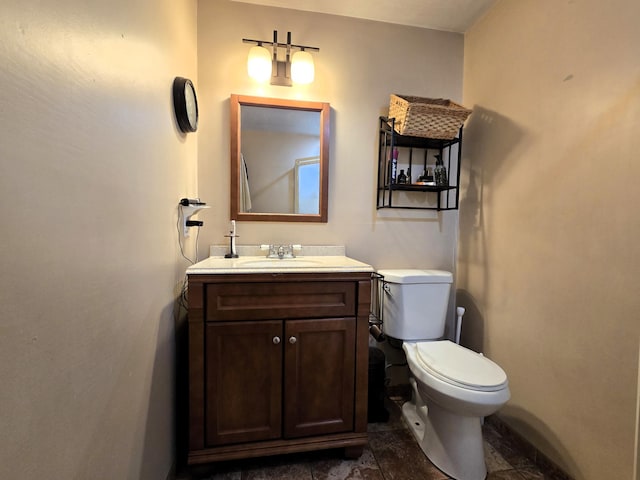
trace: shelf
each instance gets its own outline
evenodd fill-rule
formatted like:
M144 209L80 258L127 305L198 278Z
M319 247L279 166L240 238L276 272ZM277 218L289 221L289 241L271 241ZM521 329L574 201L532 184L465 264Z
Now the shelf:
M385 185L384 188L385 189L397 191L405 191L428 192L441 192L454 189L457 187L447 186L421 185L422 184L393 184L391 185Z
M459 201L459 183L462 142L462 127L455 139L438 139L401 135L394 131L394 118L380 117L379 138L377 209L388 208L432 210L442 211L458 209ZM401 184L393 183L390 164L390 160L394 149L398 149L401 155L398 161L396 175L402 170L411 171L411 178L415 180L416 171L420 173L435 167L435 157L438 156L443 162L447 171L448 185L441 186L418 184Z

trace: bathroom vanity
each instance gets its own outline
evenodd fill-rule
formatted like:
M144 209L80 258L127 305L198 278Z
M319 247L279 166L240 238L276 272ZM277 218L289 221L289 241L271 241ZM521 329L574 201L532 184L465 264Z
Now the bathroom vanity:
M266 260L262 257L231 259L211 257L188 269L188 379L189 383L188 416L188 464L192 465L217 461L330 448L344 448L345 456L358 457L367 440L368 325L371 293L371 267L346 256Z

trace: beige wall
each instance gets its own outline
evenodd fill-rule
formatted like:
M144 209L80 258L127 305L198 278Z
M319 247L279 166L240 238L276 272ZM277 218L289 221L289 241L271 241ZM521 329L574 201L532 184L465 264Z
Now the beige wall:
M510 379L512 399L501 413L502 418L578 479L631 478L634 464L640 303L639 206L640 151L640 31L637 27L640 5L636 0L558 2L525 0L516 2L502 1L465 36L464 103L475 110L466 130L458 266L459 300L468 307L463 342L483 351L504 367Z
M400 93L460 99L462 93L463 35L297 11L257 6L222 0L200 1L198 15L198 89L202 108L199 137L199 192L203 200L215 207L199 215L206 222L200 236L202 245L224 244L229 222L229 97L231 93L329 102L331 106L329 220L327 224L240 222L237 226L240 244L285 243L346 245L348 255L373 264L376 268L410 267L454 268L457 212L438 214L426 211L389 210L376 212L375 203L378 116L387 113L390 93ZM286 38L286 32L291 30L293 42L320 47L320 53L314 53L316 80L309 86L282 87L256 84L246 75L246 59L250 45L242 43L242 38L272 39L274 30L278 30L280 38Z
M178 134L173 117L171 87L175 75L196 77L196 0L115 0L111 2L3 0L0 10L0 221L2 225L0 289L0 478L30 480L49 478L72 479L165 479L173 461L174 334L173 299L185 266L177 248L176 205L180 197L195 194L197 137Z

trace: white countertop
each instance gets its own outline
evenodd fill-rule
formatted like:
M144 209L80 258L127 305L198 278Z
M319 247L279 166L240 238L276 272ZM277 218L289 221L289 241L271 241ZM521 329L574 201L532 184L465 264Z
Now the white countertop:
M333 273L374 272L373 267L367 264L343 255L301 255L291 259L268 259L264 256L243 256L233 259L222 256L211 256L189 267L185 273L189 274L228 274L261 273Z

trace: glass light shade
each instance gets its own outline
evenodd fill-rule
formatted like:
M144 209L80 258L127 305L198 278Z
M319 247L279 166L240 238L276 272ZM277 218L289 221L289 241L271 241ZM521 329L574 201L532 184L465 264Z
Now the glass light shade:
M305 51L298 51L292 56L291 73L291 77L294 82L300 84L307 84L313 82L314 78L314 63L311 54Z
M248 73L250 77L259 82L265 82L271 77L272 69L271 53L264 47L260 46L255 46L250 49L247 63Z

